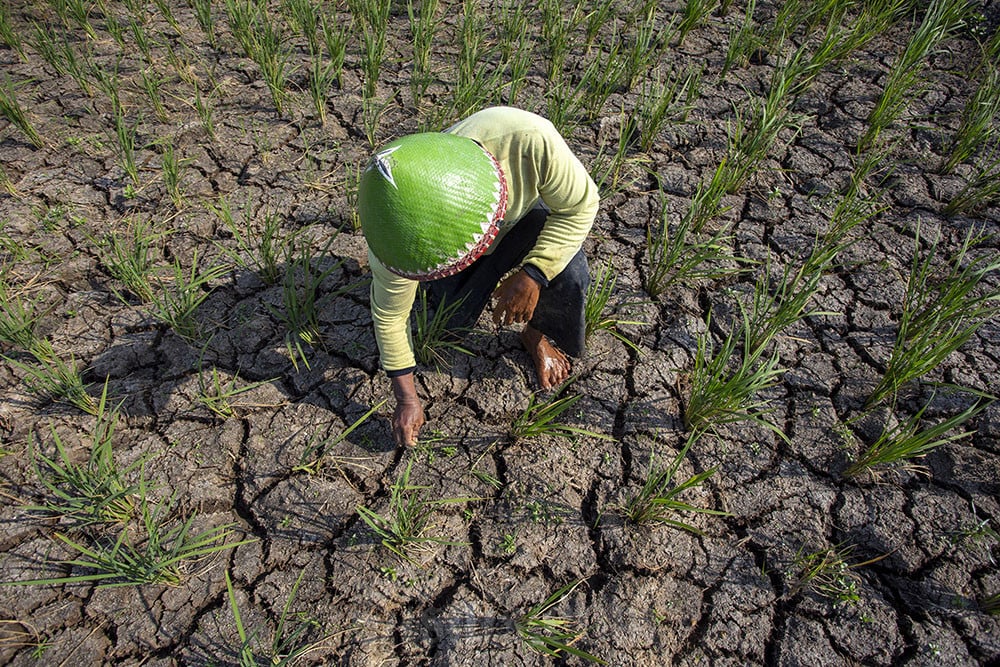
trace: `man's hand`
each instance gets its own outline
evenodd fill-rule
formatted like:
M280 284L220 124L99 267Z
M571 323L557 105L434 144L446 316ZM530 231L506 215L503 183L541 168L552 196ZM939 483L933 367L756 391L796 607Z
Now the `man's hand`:
M493 319L496 325L527 322L531 319L538 301L540 289L540 285L522 269L502 282L493 293L493 297L496 301L493 315Z
M407 447L415 446L421 428L425 422L425 417L421 401L416 393L412 373L403 375L392 378L392 387L396 400L396 405L392 421L393 434L397 445Z

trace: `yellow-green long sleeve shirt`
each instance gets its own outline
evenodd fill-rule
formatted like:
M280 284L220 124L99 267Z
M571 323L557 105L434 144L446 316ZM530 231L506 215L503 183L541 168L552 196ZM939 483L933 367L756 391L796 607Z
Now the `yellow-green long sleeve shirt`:
M581 247L595 219L599 203L597 187L586 170L551 123L536 114L508 107L492 107L476 113L448 128L446 132L474 139L497 159L507 181L508 202L506 215L488 254L504 235L516 229L516 222L541 201L550 211L536 244L523 262L538 268L549 281L561 272ZM371 311L382 367L389 373L415 367L409 319L418 283L392 273L369 251L369 259L373 276L371 287Z

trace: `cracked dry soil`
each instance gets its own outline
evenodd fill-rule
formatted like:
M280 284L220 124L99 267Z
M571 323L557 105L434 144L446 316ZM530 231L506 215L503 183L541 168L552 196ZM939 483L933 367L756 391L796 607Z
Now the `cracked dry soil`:
M514 330L473 332L444 368L420 368L418 385L430 419L421 448L402 452L391 444L389 403L344 439L318 475L294 471L312 442L339 434L391 394L378 364L368 311L364 240L352 227L351 182L370 151L362 85L360 29L350 33L342 84L329 91L327 125L318 122L306 91L307 52L303 38L286 33L292 61L288 111L277 114L255 63L243 56L217 3L215 47L207 40L188 4L171 2L176 28L151 3L142 16L153 47L147 63L126 32L122 48L107 34L104 10L127 22L127 5L109 1L89 8L96 39L60 22L50 4L11 2L6 11L25 39L26 59L0 47L0 61L46 145L36 148L8 121L0 121L0 160L11 191L0 196L4 277L14 293L38 301L38 334L79 364L95 395L104 381L123 414L113 439L120 468L143 460L156 499L176 494L179 516L194 517L196 529L233 523L248 543L184 565L181 584L108 587L77 584L1 586L0 662L10 664L237 665L240 643L225 576L259 658L267 649L291 598L284 634L301 626L297 646L316 644L301 662L352 665L501 665L582 664L582 659L542 657L517 638L512 621L569 582L584 581L549 612L570 618L581 633L575 646L616 665L971 665L1000 661L1000 621L977 602L1000 591L995 532L1000 526L1000 407L992 405L973 422L974 435L931 452L922 475L905 469L849 481L841 475L856 447L841 437L883 371L895 334L917 227L951 251L972 226L997 235L1000 208L947 218L941 210L972 172L968 163L946 176L935 171L975 83L976 42L963 31L927 60L926 85L889 130L880 167L868 185L882 205L822 280L810 315L778 338L783 378L765 397L788 442L765 429L739 423L699 439L678 472L678 480L716 466L718 472L682 499L729 515L680 514L704 533L628 523L618 509L641 485L652 458L668 460L683 446L686 384L706 322L722 336L759 271L685 284L652 301L642 292L647 231L662 215L657 181L667 194L665 215L678 220L726 152L728 125L750 97L765 92L778 56L764 53L722 76L724 54L744 7L712 14L679 45L671 42L642 80L693 65L704 68L703 83L686 123L671 123L647 155L633 148L620 191L606 194L586 249L594 269L610 262L617 277L615 307L638 351L604 332L593 335L570 392L583 395L568 421L611 437L511 439L509 426L527 405L535 382ZM908 19L818 77L796 103L801 131L784 133L748 183L726 199L713 224L733 223L732 253L780 268L800 261L829 219L829 199L849 181L867 114L914 25ZM83 461L94 418L28 390L21 367L0 365L3 502L0 559L5 583L81 572L62 562L77 556L55 536L73 531L64 521L26 508L44 500L32 451L53 452L53 432ZM319 340L296 369L285 349L282 288L232 263L237 241L210 209L222 196L253 236L268 215L279 215L283 237L304 229L317 249L334 242L315 265L333 269L320 285ZM230 264L196 314L202 335L187 341L156 320L109 275L101 241L146 219L165 234L155 246L157 264L218 261ZM375 143L414 131L454 87L461 3L446 0L434 52L435 81L419 109L410 97L411 36L402 2L388 18L388 47L376 93L380 107ZM923 382L908 385L893 413L884 410L851 425L858 441L871 442L885 421L914 415L939 380L995 393L1000 362L1000 324L994 318ZM430 532L448 540L406 562L382 548L355 508L387 512L391 486L408 464L429 499L463 499L436 509ZM122 108L138 133L138 187L122 172L109 97L57 72L31 47L32 21L47 25L107 71L117 67ZM849 545L857 601L845 604L796 584L796 555ZM636 88L619 91L567 136L585 164L596 166L639 97ZM537 60L517 104L546 115L545 41L531 9ZM234 416L222 419L198 401L214 371L223 383L260 384L235 398ZM182 157L180 207L166 193L160 164L166 138ZM162 77L165 115L157 118L140 83L144 69ZM940 394L926 416L955 415L968 399ZM601 34L635 29L623 2ZM209 101L214 137L196 111L197 90ZM582 46L570 52L565 75L578 74L586 56ZM663 1L655 11L665 27L683 4ZM774 17L778 3L764 2L755 14L762 25ZM997 7L984 5L985 26L996 29ZM327 12L348 21L347 7L329 2ZM997 253L996 235L979 251Z

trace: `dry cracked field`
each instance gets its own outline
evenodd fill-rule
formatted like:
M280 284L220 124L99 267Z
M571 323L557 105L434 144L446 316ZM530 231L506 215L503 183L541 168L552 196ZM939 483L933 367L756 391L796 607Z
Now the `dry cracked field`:
M955 2L760 2L752 6L713 2L395 2L29 0L2 2L3 117L0 121L2 314L0 663L20 665L172 664L515 665L967 665L999 662L1000 406L990 401L1000 375L998 284L997 115L969 131L969 110L1000 106L1000 6L972 3L963 17L943 19L922 51L917 36ZM603 188L602 206L586 249L594 276L609 277L610 296L571 383L555 395L539 393L515 330L481 325L417 373L429 420L418 448L405 452L392 444L390 386L380 370L368 310L366 251L352 207L359 171L373 147L408 132L440 129L473 109L510 103L552 118ZM865 452L896 443L921 456L859 466ZM914 313L946 310L921 349ZM968 132L971 150L949 161ZM544 408L568 407L546 425Z

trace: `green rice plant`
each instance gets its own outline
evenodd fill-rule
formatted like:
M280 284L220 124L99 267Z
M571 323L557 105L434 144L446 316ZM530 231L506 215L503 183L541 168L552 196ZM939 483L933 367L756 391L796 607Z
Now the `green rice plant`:
M120 418L118 406L108 406L106 380L95 410L96 421L90 434L89 454L86 461L80 461L70 453L53 424L49 427L55 450L52 459L43 454L32 438L28 442L33 448L33 465L37 479L47 493L41 503L26 508L69 521L75 528L96 524L112 523L125 524L136 514L136 499L145 482L134 483L127 480L138 469L140 477L145 460L141 458L125 468L120 468L114 459L113 450L114 432Z
M704 24L709 15L718 3L718 0L686 0L683 8L681 12L681 19L677 27L678 47L682 44L687 35L694 29Z
M21 195L11 180L4 167L0 164L0 186L12 197L20 197Z
M513 631L527 646L543 655L563 659L567 656L574 656L595 664L608 664L604 660L574 646L585 634L585 630L577 630L575 620L566 617L550 615L548 612L571 594L584 580L578 580L561 587L546 599L532 607L516 619L512 619Z
M500 71L507 70L507 85L506 104L515 105L526 83L527 75L535 60L534 49L535 43L532 38L529 17L520 0L501 0L498 10L499 16L494 20L499 26L499 41L498 48L500 55Z
M237 652L239 667L259 667L263 664L277 666L291 666L308 654L319 649L326 637L312 641L306 641L310 634L321 628L320 623L304 612L292 613L291 609L305 573L303 569L293 586L278 618L270 643L261 651L264 655L258 657L260 638L258 633L248 633L243 621L238 605L235 592L229 572L225 573L228 601L240 641L240 646Z
M172 142L168 140L161 141L161 166L164 186L176 210L183 208L184 198L181 189L181 168L191 160L182 159L177 156Z
M199 388L196 401L217 416L223 419L229 419L236 416L238 408L250 407L243 404L234 403L234 398L274 381L276 378L258 381L240 385L239 373L235 373L228 383L223 381L216 367L212 367L210 377L206 378L203 371L199 371Z
M266 4L258 0L225 0L225 6L231 32L241 47L244 56L252 60L255 52L256 27L260 20L260 16L266 9Z
M647 227L646 261L648 266L642 280L643 287L651 297L657 297L676 285L689 284L732 276L746 271L741 265L749 261L733 255L731 248L732 237L728 223L722 225L711 235L701 234L698 218L713 204L708 203L709 188L700 184L691 204L675 227L671 229L666 196L661 194L661 210L658 229Z
M129 27L136 45L145 62L151 66L153 65L152 46L149 36L145 29L143 22L134 18L130 20Z
M736 24L730 30L727 49L720 77L724 76L730 70L746 66L752 54L758 52L764 45L764 38L759 34L753 17L756 7L756 0L748 0L743 21Z
M92 5L88 0L62 0L59 4L63 11L59 15L67 24L71 19L78 27L82 28L90 39L97 40L98 36L96 31L90 21L89 13Z
M426 492L429 487L410 483L410 478L413 462L412 458L407 463L402 473L389 488L389 500L387 513L383 515L361 505L355 507L359 517L380 540L382 546L402 559L412 562L418 553L438 545L455 546L463 543L450 541L443 537L429 534L435 512L440 506L469 502L473 498L428 499Z
M586 106L585 81L574 84L561 77L546 90L546 116L559 132L564 135L571 134Z
M143 68L139 70L143 89L146 93L152 106L157 119L164 122L168 119L161 92L161 87L165 80L157 74L153 68Z
M868 399L866 406L871 408L890 396L895 397L902 386L929 373L974 335L980 327L1000 312L1000 288L984 283L987 276L1000 269L1000 258L988 254L969 258L969 251L984 239L976 230L970 230L957 251L949 260L943 274L935 276L934 259L938 252L938 239L934 239L922 258L919 251L921 238L919 227L915 239L915 250L906 287L896 338L883 376Z
M994 204L1000 200L1000 140L997 140L986 155L980 160L973 174L963 187L949 202L943 209L944 214L950 217L961 214L973 213L983 208Z
M673 484L674 477L697 437L691 435L681 450L666 467L654 467L654 458L651 457L644 482L640 490L620 509L626 518L637 524L659 523L690 532L697 535L703 535L703 531L688 523L676 518L677 512L692 512L703 514L722 516L730 516L729 512L697 507L679 499L679 496L689 489L700 486L717 472L717 466L695 474L679 484Z
M602 195L609 195L624 190L628 185L623 179L623 172L629 163L639 158L629 158L629 150L638 135L638 117L634 114L627 114L623 107L619 115L618 134L617 140L613 145L613 153L605 154L606 143L602 143L594 160L591 169L591 174Z
M145 303L151 302L155 295L153 280L156 260L153 254L166 233L154 231L149 222L135 216L130 219L126 234L111 232L105 236L102 245L105 249L101 254L101 260L111 276L122 283L138 298ZM119 292L113 289L119 299L128 305L128 300Z
M374 150L379 144L378 134L382 116L384 113L394 102L392 98L382 101L372 98L362 99L362 128L370 147ZM437 120L436 128L441 130L440 117ZM442 106L441 109L449 108Z
M303 345L313 347L321 343L319 327L319 292L322 282L342 265L343 259L322 270L318 270L310 246L310 239L292 236L284 245L285 273L282 283L283 309L270 308L272 315L278 319L286 329L285 340L286 349L296 371L300 360L307 369L311 368ZM325 256L334 238L330 239L320 255Z
M585 33L584 45L588 51L593 47L602 28L613 23L614 17L614 0L598 0L593 6L590 12L587 13L584 21Z
M683 415L685 425L695 438L706 432L716 432L720 426L744 422L748 422L766 428L787 442L787 437L779 426L768 418L771 408L767 400L759 397L760 393L777 385L784 371L780 366L777 353L766 359L760 349L737 359L737 349L751 349L748 340L749 332L745 319L742 326L732 327L719 349L712 347L711 316L709 316L705 331L698 338L694 367L689 376L690 393L684 406Z
M572 377L557 389L551 398L544 400L539 399L538 393L532 393L527 406L511 425L510 433L515 442L542 436L570 438L581 437L590 437L607 440L613 440L610 436L587 429L563 423L557 420L572 409L583 395L558 396L572 382Z
M539 7L541 15L541 29L543 40L548 48L548 61L546 67L546 77L550 83L555 83L561 80L566 59L572 48L572 35L574 24L581 19L579 6L574 6L570 14L565 17L563 3L559 0L541 0Z
M921 83L927 57L936 50L941 43L952 35L963 25L971 6L964 0L932 0L920 24L915 31L903 52L893 65L882 91L867 119L868 126L858 143L858 151L869 150L884 130L897 119L915 92L916 87Z
M4 277L0 274L0 341L16 350L28 351L34 348L39 340L35 330L41 315L38 310L39 301L26 298L16 291L12 287Z
M335 436L318 440L311 437L300 459L300 463L291 469L295 472L304 472L310 475L317 475L327 464L332 463L339 469L346 459L332 454L333 448L345 440L355 430L363 424L374 414L386 404L387 400L383 400L375 405L345 429Z
M921 472L921 467L911 462L925 456L938 447L969 438L973 435L973 431L955 431L986 409L995 398L985 395L961 413L921 429L922 418L933 397L911 417L883 430L879 437L847 467L843 474L850 479L868 471L877 478L886 467Z
M322 18L322 14L319 7L311 0L282 0L281 7L284 16L289 25L306 39L310 54L317 56L320 52L319 28Z
M237 223L229 204L229 200L220 196L217 205L207 204L208 208L217 215L236 242L235 250L222 245L218 247L241 268L253 271L267 285L275 285L281 275L280 263L285 254L279 235L281 228L281 218L277 213L265 211L263 215L263 222L259 228L251 229L251 221L244 212L242 223Z
M636 25L627 49L623 53L623 79L629 89L633 88L637 83L658 60L663 45L669 43L676 28L676 22L673 18L665 27L658 18L656 13L657 3L648 2L643 6L637 6L637 13L633 20Z
M178 22L172 11L170 4L165 0L153 0L153 3L159 12L171 27L180 35L182 32Z
M200 28L207 38L211 46L216 46L215 22L212 13L212 0L188 0L188 3L194 11L195 18Z
M20 361L4 355L5 360L25 373L24 381L27 388L37 394L45 396L54 401L69 404L88 414L96 414L99 405L88 392L89 384L83 381L81 372L77 367L75 360L71 354L68 361L58 354L48 340L38 339L29 351L34 358L35 364Z
M422 0L418 3L414 0L407 0L407 11L413 46L413 69L411 77L411 90L415 107L419 105L419 101L423 98L432 79L431 68L431 55L433 43L440 28L442 20L438 14L439 0Z
M28 117L26 112L18 100L15 88L9 77L5 76L3 84L0 88L0 114L21 131L30 142L37 148L42 148L45 144L40 135Z
M415 355L420 364L433 365L438 369L447 364L447 353L456 352L471 356L471 352L461 345L461 335L469 330L463 328L453 329L448 326L450 320L462 306L464 300L459 300L449 303L443 302L432 308L428 302L427 292L419 288L418 292L419 305L413 308L413 346Z
M362 45L361 64L363 76L363 98L371 100L375 97L385 52L388 23L391 5L391 0L349 0L348 5L355 22L360 24Z
M844 543L814 551L807 551L803 546L798 550L787 573L792 582L785 597L790 598L805 590L810 590L821 596L837 603L856 604L859 600L858 586L861 582L860 576L856 573L857 569L881 560L885 555L877 557L861 563L851 564L847 561L854 549L853 545Z
M459 89L469 86L478 79L477 73L482 69L487 57L485 28L486 20L476 0L463 0L461 20L459 24L459 49L457 67L458 72L457 85Z
M136 160L136 154L138 138L138 123L127 123L123 110L119 107L114 117L115 135L117 139L119 159L121 168L129 177L134 185L139 185L138 166Z
M61 563L82 572L62 577L13 582L20 585L47 585L93 583L100 587L154 584L179 585L184 579L184 566L193 561L252 542L252 540L225 541L237 532L236 524L221 525L196 533L191 532L195 515L178 524L170 518L178 511L173 498L153 504L149 498L147 488L141 488L138 495L139 526L125 525L113 541L98 539L86 544L61 533L56 534L57 539L78 554L77 558Z
M95 63L90 66L90 75L97 87L107 98L112 114L116 116L124 115L120 94L121 88L121 80L119 74L120 58L112 66L103 66Z
M623 59L619 57L617 51L620 45L616 42L606 54L599 54L590 61L580 78L580 87L583 91L581 106L585 117L592 121L600 117L607 101L614 93L624 91L625 65Z
M36 52L59 74L66 74L67 72L63 59L62 39L53 34L47 27L32 20L32 36L29 43Z
M13 50L24 63L28 62L18 30L12 22L8 6L5 4L0 7L0 40Z
M689 68L683 72L674 71L666 81L662 81L658 78L645 80L634 111L638 124L638 145L642 151L648 152L652 149L665 125L669 122L685 122L697 96L702 74L702 69Z
M206 98L202 96L200 88L195 85L195 99L193 105L202 124L210 140L215 140L215 135L214 122L213 117L214 113L212 103L212 96Z
M828 311L808 309L809 305L819 288L820 282L843 247L841 242L826 243L817 241L807 258L796 268L791 264L786 264L781 273L781 278L774 282L770 275L770 260L766 263L762 274L755 284L752 300L749 306L740 303L740 308L744 310L744 317L747 331L745 341L749 347L743 351L749 355L763 349L776 337L795 323L812 316L836 314Z
M316 53L311 56L311 66L309 74L308 85L313 104L322 125L325 126L327 121L327 99L330 91L340 75L340 71L334 62L325 62L321 53Z
M172 279L161 279L146 307L147 313L157 320L167 325L180 337L189 341L197 340L201 332L201 325L196 316L197 310L212 292L209 283L228 273L229 267L219 264L203 269L199 267L198 251L194 250L189 269L185 270L179 257L175 260L172 266L173 274Z
M279 115L284 113L287 96L286 86L289 70L291 54L284 48L284 37L279 26L268 14L265 8L255 13L247 45L250 50L250 57L258 66L270 93L272 101Z
M713 185L730 194L742 187L752 174L758 170L759 163L767 157L783 131L791 130L798 135L802 119L790 110L796 83L795 70L781 65L774 70L767 96L762 100L753 97L745 105L751 112L746 115L735 106L735 120L729 124L729 147L727 157L713 177Z
M588 338L600 331L606 331L637 353L641 352L639 346L627 336L619 330L619 326L637 326L647 324L639 321L620 320L612 316L606 316L605 311L616 286L617 276L609 261L598 272L596 277L589 286L586 295L584 308L585 336Z
M984 59L981 67L979 83L975 91L964 107L959 127L952 138L947 158L940 169L941 173L951 173L958 164L964 162L974 155L979 147L990 144L996 132L993 121L1000 113L1000 68L988 59Z
M980 610L981 611L992 616L1000 616L1000 592L989 595L985 595L977 600L977 604Z
M499 100L502 72L498 69L484 65L492 59L485 38L485 20L481 13L475 0L465 0L462 20L459 26L462 35L457 67L457 81L452 91L451 103L443 107L435 114L435 123L444 124L457 117L463 117L478 109L492 104Z
M347 50L348 39L352 25L350 21L343 21L331 20L325 13L321 18L321 32L329 60L338 86L342 86L342 72Z

